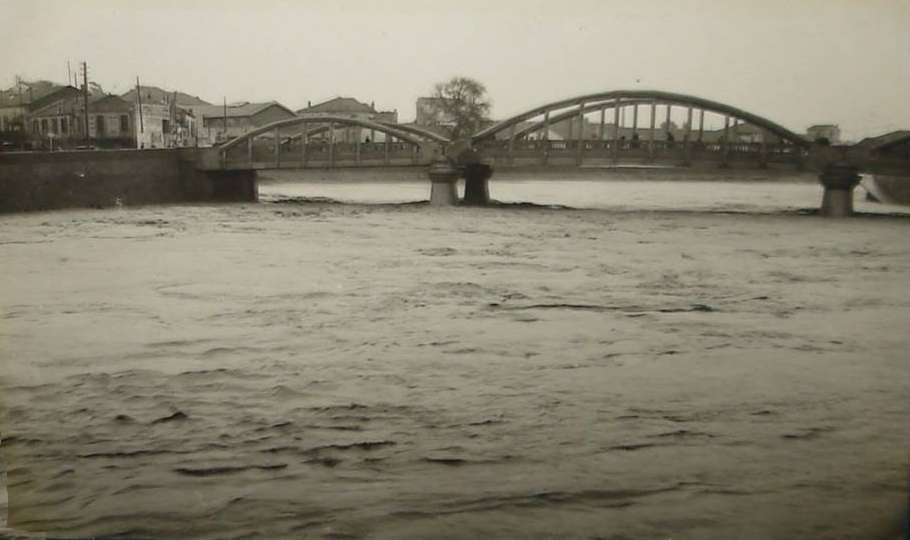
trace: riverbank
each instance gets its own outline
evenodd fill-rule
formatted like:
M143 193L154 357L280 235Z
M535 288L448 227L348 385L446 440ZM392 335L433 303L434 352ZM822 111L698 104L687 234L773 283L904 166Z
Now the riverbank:
M10 527L59 535L221 538L228 536L392 538L566 537L802 539L875 537L893 532L906 504L910 367L906 361L910 263L906 218L831 220L789 213L758 214L525 208L433 208L419 204L265 204L170 206L0 216L4 267L2 343L3 456L9 472Z

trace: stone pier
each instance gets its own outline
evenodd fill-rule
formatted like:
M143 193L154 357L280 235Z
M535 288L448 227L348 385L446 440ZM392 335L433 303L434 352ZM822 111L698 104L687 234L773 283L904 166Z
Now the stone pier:
M428 169L428 175L431 182L430 203L433 206L454 206L458 201L456 183L459 177L459 172L448 159L442 158L433 162Z
M484 205L488 204L490 200L489 193L489 178L493 175L493 170L491 166L483 163L467 163L463 169L463 175L465 179L465 190L463 203L467 205Z
M819 177L824 189L820 215L827 217L845 217L853 215L853 191L861 179L856 168L846 164L834 163L826 166Z

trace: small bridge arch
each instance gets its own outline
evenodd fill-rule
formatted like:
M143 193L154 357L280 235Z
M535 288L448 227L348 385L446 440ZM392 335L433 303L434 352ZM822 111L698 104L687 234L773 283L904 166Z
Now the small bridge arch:
M219 168L232 169L328 168L354 166L396 166L419 165L427 163L440 153L440 140L424 135L423 130L401 129L397 125L335 115L314 115L282 120L263 126L235 138L212 150L217 152ZM344 128L360 128L383 134L383 141L379 142L372 138L368 142L362 141L359 135L352 141L338 141L335 136L337 131Z

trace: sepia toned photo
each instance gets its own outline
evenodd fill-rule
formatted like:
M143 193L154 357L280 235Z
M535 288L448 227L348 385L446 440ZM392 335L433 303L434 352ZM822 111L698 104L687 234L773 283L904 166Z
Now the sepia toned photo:
M910 540L910 0L458 0L216 1L0 0L0 532L0 540L211 540L255 539Z

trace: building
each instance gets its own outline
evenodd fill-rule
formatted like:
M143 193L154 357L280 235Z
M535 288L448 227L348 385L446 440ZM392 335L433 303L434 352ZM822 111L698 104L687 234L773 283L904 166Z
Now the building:
M296 118L295 112L275 101L261 103L254 103L244 102L225 105L205 105L187 106L186 110L195 118L196 125L195 132L200 146L216 144L235 138L255 129L280 120Z
M26 130L33 147L50 149L60 147L70 147L83 145L87 142L98 148L131 148L137 146L137 128L136 109L131 103L116 95L97 95L89 96L88 111L86 115L85 106L85 95L81 90L71 86L66 86L29 104L26 120ZM87 115L87 130L84 126Z
M811 125L807 130L807 138L811 141L826 140L831 144L837 144L841 142L841 133L838 125L827 124Z
M350 97L336 97L312 106L309 102L307 107L297 111L297 115L301 117L320 115L332 115L384 123L398 124L398 110L386 111L379 111L375 109L375 102L367 104ZM376 142L377 138L384 141L384 134L377 133L355 126L348 126L336 130L335 135L336 140L342 142L354 142L358 140L362 142L372 141Z
M30 139L40 148L50 148L83 145L88 137L94 146L104 148L125 148L133 146L135 136L131 119L133 110L130 104L119 97L114 95L90 97L88 108L88 133L83 127L85 119L85 97L81 90L68 86L30 104L27 120Z
M134 123L131 119L133 112L132 105L117 95L108 95L95 98L89 102L89 136L95 146L105 148L128 148L135 147L135 140Z
M32 147L45 148L51 148L60 144L67 144L76 140L84 141L86 137L84 124L84 95L82 91L72 86L64 86L36 100L30 102L25 112L24 122L26 134Z
M418 126L427 127L439 127L450 128L454 127L455 123L454 119L443 111L441 106L442 98L432 97L418 97L416 104L416 117L415 122Z
M31 103L59 90L62 86L53 82L42 80L30 82L16 80L16 84L9 89L0 91L0 142L8 142L14 139L20 143L26 132L25 118L28 112Z
M4 147L18 147L23 144L26 134L25 118L28 111L28 107L31 102L59 89L60 85L46 81L26 82L19 81L9 89L0 91L0 144Z
M138 128L136 132L136 148L181 147L195 145L198 128L195 115L192 111L193 107L211 106L209 103L197 97L178 91L168 91L155 86L140 86L125 93L120 96L134 107L133 122Z

